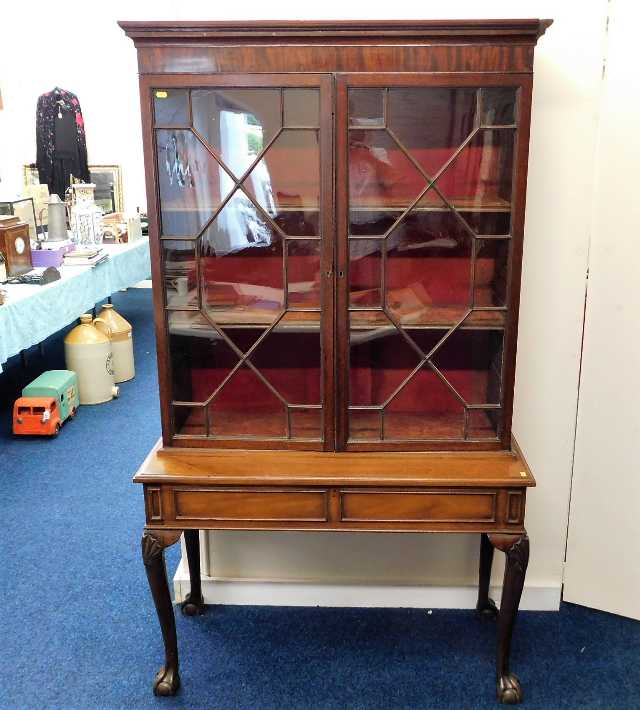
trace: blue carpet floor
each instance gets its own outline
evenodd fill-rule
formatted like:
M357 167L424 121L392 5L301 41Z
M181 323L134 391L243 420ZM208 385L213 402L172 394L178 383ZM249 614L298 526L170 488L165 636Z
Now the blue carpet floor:
M10 433L10 404L22 386L44 369L63 367L62 333L46 342L46 362L35 353L28 371L12 360L0 378L0 511L2 531L0 554L0 709L177 708L214 708L224 710L494 708L495 624L477 621L472 612L404 610L238 607L210 607L203 618L177 617L183 687L175 699L154 699L150 683L162 657L161 639L138 550L144 511L140 489L129 480L160 433L150 291L131 290L114 298L115 305L134 326L137 377L122 386L120 399L101 406L82 408L56 439L13 439ZM640 623L563 603L560 613L521 613L514 641L513 667L523 681L528 709L569 708L640 709ZM176 568L179 550L176 545L167 554L170 573Z

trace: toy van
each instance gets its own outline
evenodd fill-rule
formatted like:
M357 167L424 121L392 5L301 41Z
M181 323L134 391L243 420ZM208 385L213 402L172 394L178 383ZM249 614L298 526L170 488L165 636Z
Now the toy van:
M15 400L13 414L13 434L57 435L63 423L69 418L73 418L79 406L78 383L76 373L69 370L52 370L44 373L24 388L21 397Z

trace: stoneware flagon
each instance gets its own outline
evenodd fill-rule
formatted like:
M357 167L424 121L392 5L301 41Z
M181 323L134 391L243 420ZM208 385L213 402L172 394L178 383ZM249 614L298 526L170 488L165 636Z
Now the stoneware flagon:
M121 314L116 311L112 304L105 304L97 316L109 326L113 357L114 378L116 383L120 383L133 379L135 372L132 331L132 326Z
M92 319L91 314L83 314L80 318L80 325L76 326L64 339L66 367L76 372L78 379L79 395L81 404L97 404L109 401L113 398L118 396L119 390L114 380L112 347L109 335L110 329L107 323L100 318Z

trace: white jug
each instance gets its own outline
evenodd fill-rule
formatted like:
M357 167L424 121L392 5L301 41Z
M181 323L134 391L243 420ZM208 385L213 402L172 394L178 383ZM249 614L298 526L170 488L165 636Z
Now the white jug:
M80 318L80 324L67 334L64 341L66 366L77 374L80 404L96 404L109 401L119 395L119 388L115 385L112 361L113 357L109 325L101 318L92 319L91 314L83 314ZM99 323L106 333L97 327L95 323Z

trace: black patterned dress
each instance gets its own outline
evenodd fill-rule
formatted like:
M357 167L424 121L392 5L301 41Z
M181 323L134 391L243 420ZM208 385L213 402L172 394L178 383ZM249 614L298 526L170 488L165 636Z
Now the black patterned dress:
M69 187L71 175L85 182L90 182L88 165L84 122L78 98L71 92L56 87L53 91L45 93L38 98L36 119L37 165L40 183L47 184L50 194L56 193L64 200L65 190Z

